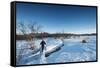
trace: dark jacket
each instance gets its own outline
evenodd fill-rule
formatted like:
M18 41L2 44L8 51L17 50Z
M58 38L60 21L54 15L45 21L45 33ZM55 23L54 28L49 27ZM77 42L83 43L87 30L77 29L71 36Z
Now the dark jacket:
M40 46L41 44L42 50L43 52L44 49L44 45L46 44L45 41L41 41Z

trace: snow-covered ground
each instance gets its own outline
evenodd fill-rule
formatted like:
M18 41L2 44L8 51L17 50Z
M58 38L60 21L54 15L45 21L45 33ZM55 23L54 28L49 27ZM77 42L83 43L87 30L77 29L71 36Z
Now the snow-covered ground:
M43 39L46 41L46 50L44 50L44 51L41 55L40 53L41 49L40 48L40 44L41 40L38 39L34 40L34 43L32 42L22 41L18 41L17 39L16 46L16 51L17 49L16 53L17 65L23 65L38 64L42 64L55 63L68 62L72 62L87 61L95 61L96 59L96 37L94 36L86 36L84 37L73 38L67 39L67 38L62 41L61 39L47 38ZM31 48L28 46L32 44L34 44L34 45L35 49L31 50L33 49L29 49ZM81 43L81 40L84 39L88 42L86 43ZM50 54L48 53L53 53L51 54L47 57L45 57L45 54Z

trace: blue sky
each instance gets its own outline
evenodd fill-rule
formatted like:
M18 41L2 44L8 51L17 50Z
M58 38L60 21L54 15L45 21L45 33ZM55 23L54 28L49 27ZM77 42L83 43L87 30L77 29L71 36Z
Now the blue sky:
M52 33L59 32L63 32L63 31L67 33L95 33L96 31L96 7L85 7L73 6L69 6L53 5L49 5L37 4L21 3L17 3L16 8L16 22L18 23L22 21L23 21L27 24L28 23L33 23L29 21L37 22L37 23L42 26L42 31Z

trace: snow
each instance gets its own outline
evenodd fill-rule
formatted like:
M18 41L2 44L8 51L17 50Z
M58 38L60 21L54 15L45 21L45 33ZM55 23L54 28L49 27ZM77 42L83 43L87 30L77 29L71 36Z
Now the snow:
M55 63L68 62L72 62L87 61L95 61L96 59L96 37L94 36L85 36L87 37L71 38L67 39L67 38L62 41L61 39L47 38L43 39L46 41L46 49L42 52L44 53L39 52L41 51L40 46L40 44L41 40L39 39L34 40L35 43L34 43L35 49L33 50L29 49L29 45L27 44L32 43L34 42L20 41L17 41L16 46L17 50L16 48L17 52L16 50L17 55L16 58L18 61L18 63L16 64L21 65L25 65L36 64L40 64ZM81 43L81 40L83 39L87 40L87 43ZM18 58L19 54L20 55L22 55L22 59L21 57L19 62ZM46 57L45 55L46 55L48 54L50 55ZM23 51L21 54L20 51L23 50Z

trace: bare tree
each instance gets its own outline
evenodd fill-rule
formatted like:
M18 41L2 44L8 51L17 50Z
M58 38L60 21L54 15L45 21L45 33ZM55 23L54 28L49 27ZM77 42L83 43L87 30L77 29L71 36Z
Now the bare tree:
M19 22L21 23L18 23L16 27L17 31L18 31L24 35L27 34L27 30L26 32L27 28L27 27L23 21Z
M41 25L37 25L36 30L37 33L41 31L42 26Z
M31 33L38 33L42 27L41 25L37 24L37 22L32 22L32 23L28 25L28 27Z
M29 26L28 27L31 33L35 33L36 31L35 26L36 28L36 23L32 23L27 25Z
M38 24L36 23L38 22L32 22L32 20L29 24L25 24L24 21L20 21L22 22L17 23L16 27L16 31L19 32L24 35L28 33L28 32L31 33L37 33L41 31L42 26Z

